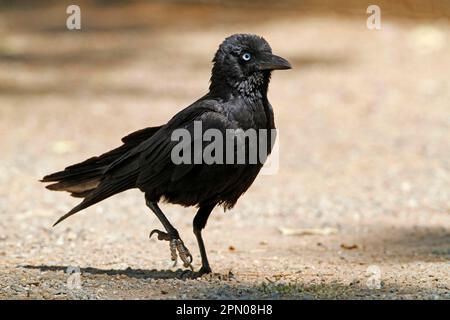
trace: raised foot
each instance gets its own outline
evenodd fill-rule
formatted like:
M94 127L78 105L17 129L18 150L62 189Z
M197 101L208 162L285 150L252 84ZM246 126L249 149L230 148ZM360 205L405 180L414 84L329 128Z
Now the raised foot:
M183 266L187 268L188 267L193 270L192 264L193 258L188 249L187 249L177 233L171 234L156 229L150 232L149 239L154 235L152 234L157 234L158 240L165 241L169 241L169 246L171 254L171 260L174 261L174 266L176 266L177 262L178 255L183 262Z

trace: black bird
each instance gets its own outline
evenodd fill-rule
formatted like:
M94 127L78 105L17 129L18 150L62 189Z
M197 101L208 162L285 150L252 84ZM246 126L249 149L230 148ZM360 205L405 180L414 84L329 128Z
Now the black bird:
M84 198L82 202L59 219L55 225L72 215L118 193L134 188L138 188L145 193L146 204L154 212L161 222L166 232L154 229L149 235L157 234L159 240L169 241L172 260L177 261L177 251L185 266L191 268L192 257L175 229L158 206L158 202L163 201L184 206L197 206L198 211L193 221L193 230L197 240L203 264L198 274L211 273L201 233L214 207L221 205L226 209L232 208L240 197L252 184L263 165L265 159L249 164L247 154L245 163L231 164L218 162L210 164L196 162L175 164L171 154L177 142L172 140L172 133L177 129L185 129L189 132L194 132L194 121L202 122L202 133L209 129L216 129L225 135L227 129L257 130L264 129L275 129L273 110L267 98L268 87L272 70L291 69L288 61L273 54L270 46L262 37L248 34L237 34L226 38L220 46L214 57L209 92L197 101L178 113L166 125L146 128L130 134L122 139L123 144L114 150L71 166L62 171L45 176L41 181L53 183L45 187L51 190L70 192L72 196ZM272 152L273 130L268 135L267 153ZM256 146L246 144L247 150ZM207 142L202 142L202 147L207 146ZM237 148L233 148L231 152L236 153Z

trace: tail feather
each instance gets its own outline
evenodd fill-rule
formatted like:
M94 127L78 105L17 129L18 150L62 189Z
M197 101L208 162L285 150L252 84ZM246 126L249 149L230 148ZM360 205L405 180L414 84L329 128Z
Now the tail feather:
M71 192L71 194L70 195L75 198L84 198L90 193L94 190L93 189L89 189L84 191L78 192Z
M115 180L111 181L107 179L101 182L101 184L95 189L87 194L83 201L67 213L61 217L55 222L53 226L55 226L64 220L78 212L91 206L111 196L116 194L127 190L134 186L137 178L137 174L135 173L127 176L119 180L113 179Z
M62 171L51 174L44 177L40 182L54 182L51 184L46 186L47 189L54 191L65 191L77 194L83 192L95 189L98 185L107 167L117 159L135 146L130 144L125 144L120 147L115 149L100 156L91 158L80 163L67 167Z
M79 193L95 189L99 184L101 180L100 174L96 177L76 180L77 179L68 180L68 179L49 185L45 187L48 189L54 191L65 191L73 193Z
M68 217L80 211L113 195L133 187L137 177L137 168L134 163L130 167L124 168L123 173L117 172L117 175L106 172L110 165L156 133L162 127L150 127L133 133L127 136L122 139L123 145L97 157L93 157L82 162L68 167L61 171L46 176L40 181L46 183L52 183L46 186L46 188L53 191L67 191L74 197L85 199L56 222L55 225L59 223ZM115 171L122 171L120 169Z
M45 187L53 191L65 191L70 192L73 197L85 197L99 186L105 171L112 163L138 145L149 138L162 127L150 127L135 132L123 138L123 145L106 153L99 156L90 158L80 163L68 167L63 170L46 176L39 181L46 183L52 183Z

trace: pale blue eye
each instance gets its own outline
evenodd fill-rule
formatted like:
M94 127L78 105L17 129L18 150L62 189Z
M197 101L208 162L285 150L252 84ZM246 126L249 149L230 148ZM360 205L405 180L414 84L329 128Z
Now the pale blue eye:
M242 59L245 61L249 61L251 58L251 54L249 53L245 53L242 55Z

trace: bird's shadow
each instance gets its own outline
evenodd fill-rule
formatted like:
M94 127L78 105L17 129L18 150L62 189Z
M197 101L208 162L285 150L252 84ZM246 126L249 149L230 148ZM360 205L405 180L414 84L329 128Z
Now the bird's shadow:
M172 270L158 270L154 269L150 270L142 269L133 269L129 267L125 269L102 269L90 267L76 269L72 266L59 266L37 265L38 266L30 265L20 266L26 269L35 269L45 272L49 271L53 272L57 272L61 271L67 273L79 272L84 275L88 274L95 275L103 275L114 276L123 275L131 278L144 279L174 279L185 280L199 277L199 275L196 271L178 269L174 271Z

